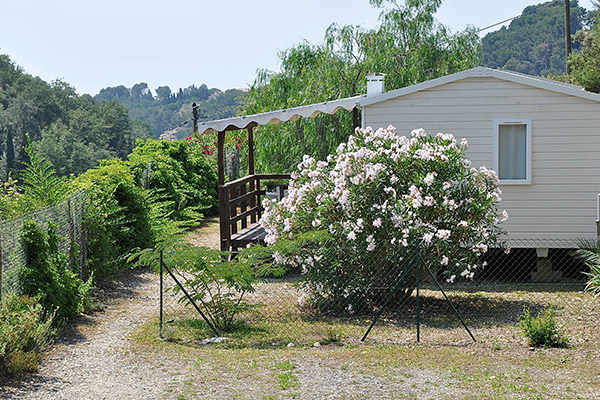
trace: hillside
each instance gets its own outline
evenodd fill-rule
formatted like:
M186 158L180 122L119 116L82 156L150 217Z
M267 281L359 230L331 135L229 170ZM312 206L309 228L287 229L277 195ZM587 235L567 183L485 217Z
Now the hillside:
M123 158L133 150L136 138L152 136L152 132L146 123L129 119L126 108L116 102L96 104L89 95L78 96L73 87L61 79L48 83L39 78L29 75L13 62L8 55L0 55L0 181L5 181L10 177L17 179L28 157L24 150L27 141L31 140L36 151L52 162L58 174L64 175L80 173L96 165L99 159L119 157Z
M482 46L480 58L482 65L494 68L511 70L532 75L545 76L549 74L554 75L560 75L565 73L564 7L563 2L557 0L526 7L520 16L512 21L509 26L488 34L482 39ZM577 0L571 0L571 29L572 35L590 23L592 13L579 6ZM578 51L580 46L576 41L573 45L573 51Z
M215 88L209 89L204 83L199 87L192 85L184 89L180 89L176 92L172 92L169 86L161 86L155 89L155 96L145 83L137 83L131 89L122 85L115 87L108 87L101 90L94 98L94 102L101 103L115 101L128 108L130 118L147 122L152 128L154 137L158 137L162 133L179 126L185 121L189 121L192 117L191 109L194 102L198 105L200 120L208 120L225 118L237 115L239 110L244 106L247 96L245 90L231 89L224 92ZM182 138L191 134L191 123L177 129L177 137Z

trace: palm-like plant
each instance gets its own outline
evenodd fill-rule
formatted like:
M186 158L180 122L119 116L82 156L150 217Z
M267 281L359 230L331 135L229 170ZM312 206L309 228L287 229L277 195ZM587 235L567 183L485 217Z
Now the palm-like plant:
M581 240L578 244L579 249L575 253L576 256L584 261L590 268L590 272L584 272L589 278L588 282L586 286L586 290L592 292L595 296L600 297L600 240Z

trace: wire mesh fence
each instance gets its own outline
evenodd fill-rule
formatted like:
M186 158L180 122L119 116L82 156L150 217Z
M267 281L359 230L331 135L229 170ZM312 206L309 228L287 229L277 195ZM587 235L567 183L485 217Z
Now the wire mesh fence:
M49 224L53 224L60 239L58 246L61 251L68 255L70 267L77 271L85 278L86 272L85 268L86 262L86 232L84 226L85 204L85 193L80 191L63 202L31 212L15 219L0 223L0 296L10 293L19 293L18 268L26 263L26 256L21 239L23 222L30 220L34 221L45 229Z
M482 340L497 342L499 346L518 337L519 323L526 308L534 315L545 309L554 310L559 326L577 342L599 344L600 336L597 327L600 320L600 302L584 290L587 266L574 256L574 243L565 241L513 241L511 250L491 249L480 259L483 266L471 279L459 276L452 279L446 267L432 264L425 247L406 254L383 249L357 255L341 246L336 258L316 261L314 255L297 259L294 266L280 276L268 274L246 286L235 284L243 274L232 274L231 270L248 267L202 247L190 252L171 251L164 254L160 336L167 339L198 344L223 340L233 346L310 346L344 342L359 342L363 339L380 343L405 343L420 340L432 343L451 344ZM211 269L222 269L229 272L220 275L206 272ZM186 288L187 297L180 288ZM222 336L227 339L213 339Z

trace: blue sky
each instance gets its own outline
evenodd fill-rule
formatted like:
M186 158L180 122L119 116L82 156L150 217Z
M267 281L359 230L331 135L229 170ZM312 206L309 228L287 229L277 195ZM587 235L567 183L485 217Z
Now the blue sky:
M276 0L144 0L105 0L99 1L71 0L0 0L0 52L8 55L29 73L50 81L60 77L74 86L79 93L96 94L101 88L123 84L129 87L138 82L146 82L152 89L167 84L174 90L194 84L202 84L223 89L247 87L252 81L258 68L278 69L277 54L304 39L314 42L322 40L326 27L333 22L375 27L380 10L370 8L368 0L306 0L298 1ZM468 25L484 27L519 14L528 5L542 2L529 0L446 0L435 17L454 31L462 30ZM591 10L591 0L580 0L579 4Z

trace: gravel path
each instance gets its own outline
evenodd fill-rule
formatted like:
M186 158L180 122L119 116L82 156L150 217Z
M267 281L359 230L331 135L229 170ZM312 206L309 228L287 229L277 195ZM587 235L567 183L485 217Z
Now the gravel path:
M162 371L139 362L130 351L130 335L140 324L157 312L158 276L148 270L127 270L106 287L96 291L95 296L104 305L104 310L89 316L80 317L66 328L43 359L38 373L26 377L24 381L16 382L0 385L0 398L13 399L146 399L159 398L171 379Z

